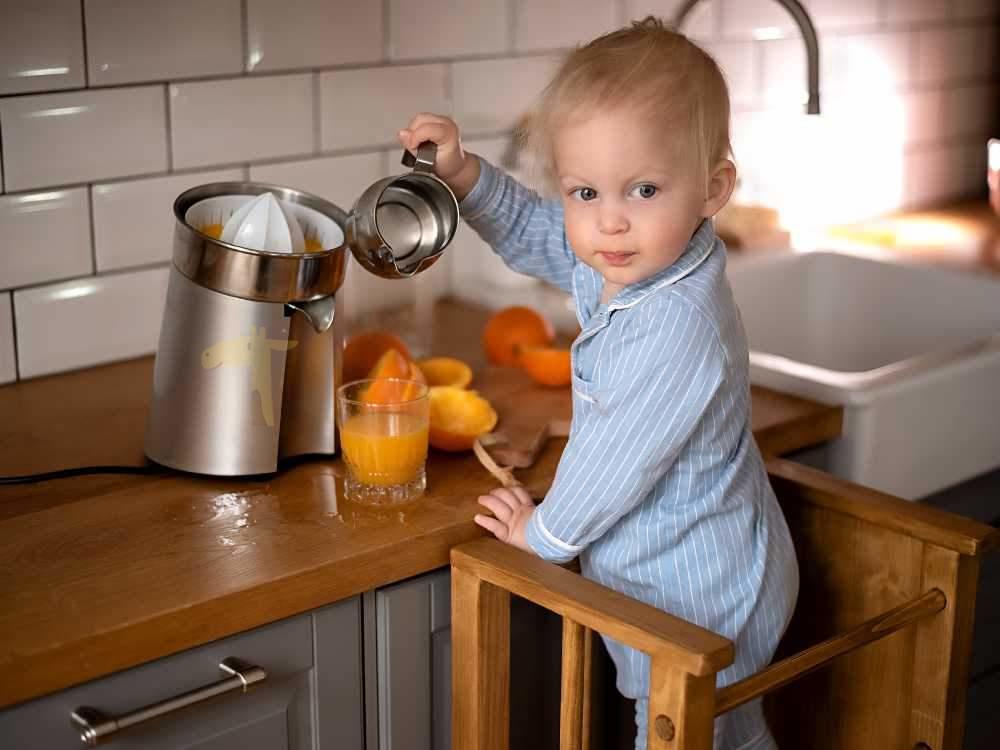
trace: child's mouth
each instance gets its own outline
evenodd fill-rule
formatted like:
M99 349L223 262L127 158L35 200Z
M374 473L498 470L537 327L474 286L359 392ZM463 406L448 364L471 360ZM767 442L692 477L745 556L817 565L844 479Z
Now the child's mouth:
M609 265L616 266L623 266L629 264L635 253L629 252L610 252L602 251L597 254Z

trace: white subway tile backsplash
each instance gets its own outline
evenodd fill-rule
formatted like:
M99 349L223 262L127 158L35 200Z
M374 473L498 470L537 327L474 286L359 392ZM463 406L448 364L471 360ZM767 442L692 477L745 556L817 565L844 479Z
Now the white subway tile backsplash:
M940 137L944 115L943 103L945 94L939 90L927 90L906 93L900 96L903 111L904 123L903 141L908 144L932 142Z
M997 30L989 26L978 26L920 31L918 38L918 53L917 80L922 83L964 81L992 76L996 71L996 62L994 58L1000 45L997 41Z
M206 3L199 0L172 0L168 3L157 0L89 0L85 3L88 65L91 86L240 73L243 42L240 0L215 0Z
M314 150L313 74L303 74L175 84L169 86L170 109L174 168L186 168L308 154Z
M605 0L511 0L514 4L515 26L514 42L516 51L535 51L574 46L586 42L617 27L616 3Z
M55 281L93 272L90 236L90 218L87 189L82 187L64 190L0 196L0 288L11 288Z
M758 39L777 39L800 35L798 28L789 12L772 0L717 0L721 2L722 32L725 37L750 37Z
M314 159L301 161L252 166L250 170L250 180L286 186L312 193L335 204L346 212L350 211L355 201L370 184L388 175L386 174L384 153L372 153ZM401 165L398 171L405 171Z
M887 14L887 19L890 24L905 22L939 21L948 18L951 13L953 0L887 0L886 10Z
M453 90L455 118L464 133L486 133L510 128L533 104L554 73L558 60L550 55L512 59L462 62L453 64Z
M383 59L383 3L351 0L247 0L247 51L246 70L256 72L335 65L350 63L370 63Z
M446 88L446 65L435 65L394 66L369 69L326 72L320 75L321 107L321 142L323 150L329 150L395 144L397 130L405 127L417 112L449 113L450 109Z
M983 195L987 172L987 163L988 157L986 144L978 140L973 140L972 144L967 144L964 148L965 155L963 159L964 170L963 195L968 196Z
M420 3L409 0L389 0L389 58L400 60L452 56L497 54L506 51L510 45L507 1L503 0L426 0Z
M475 290L480 290L486 285L509 285L512 279L524 280L527 278L508 269L490 247L471 229L463 222L447 251L450 257L450 267L451 287L455 293L469 297L477 296ZM508 143L507 139L499 138L471 139L465 143L465 148L497 166Z
M968 170L967 148L962 145L934 147L908 153L904 157L905 177L905 200L907 205L913 207L924 207L946 198L954 198L962 193Z
M904 31L840 36L833 36L821 43L821 91L845 92L866 96L873 92L884 92L901 89L909 85L913 78L913 50L917 40L917 33Z
M721 4L716 0L702 1L688 13L680 30L686 35L695 40L705 40L718 36ZM667 25L671 25L685 0L626 0L625 5L626 21L640 20L650 15L661 18Z
M788 106L804 104L807 98L807 67L805 50L800 39L777 39L759 43L762 47L762 60L764 80L763 97L769 106Z
M728 85L731 104L735 108L752 106L758 100L758 76L755 45L751 42L738 42L707 42L703 45L706 50L716 61L722 70Z
M650 14L671 22L684 0L216 0L0 0L0 192L0 288L0 383L18 377L14 349L20 350L21 378L150 352L154 350L172 246L174 197L194 184L244 178L280 184L321 195L347 211L368 184L403 170L395 134L420 110L454 115L469 149L497 162L508 141L503 135L533 105L567 48ZM802 0L820 34L823 118L803 117L806 73L802 39L789 13L772 0L701 0L681 29L714 55L727 77L734 108L732 138L741 176L740 199L773 204L790 223L848 221L910 205L927 205L984 192L985 138L992 134L1000 75L1000 4L995 0ZM506 269L488 247L463 224L447 254L430 272L409 285L378 279L349 261L344 312L365 324L382 325L388 310L411 305L416 315L441 293L484 288L529 283ZM802 190L802 163L817 179Z
M15 97L0 100L0 116L6 191L22 190L162 171L167 168L164 94L161 86L140 87Z
M824 31L847 29L861 29L878 26L880 19L880 4L871 0L808 0L806 8L821 38L821 42L825 42L823 35Z
M959 19L980 18L995 18L1000 15L1000 4L993 0L952 0L954 7L954 16Z
M85 85L84 50L80 0L4 0L0 10L0 95L54 90L81 87Z
M16 358L14 339L14 332L11 295L9 292L0 293L0 384L12 382L17 379Z
M59 284L15 291L14 301L20 377L29 378L149 354L155 351L163 312L168 274L168 268L157 268L134 272L85 278Z
M173 202L180 193L191 187L210 182L243 180L243 172L241 168L93 185L91 197L94 227L95 256L98 271L102 272L129 267L170 261L172 256L174 227Z
M985 154L985 144L989 136L997 134L991 131L991 127L996 122L997 98L995 87L985 84L981 85L950 88L943 93L943 118L940 130L940 138L945 139L966 136L980 137Z

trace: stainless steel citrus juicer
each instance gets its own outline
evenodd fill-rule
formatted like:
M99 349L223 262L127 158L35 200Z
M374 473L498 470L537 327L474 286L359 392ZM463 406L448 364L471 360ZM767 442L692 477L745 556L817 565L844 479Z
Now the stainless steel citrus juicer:
M147 426L145 453L155 462L184 471L213 475L254 475L274 472L281 457L336 453L335 393L341 379L343 285L347 249L365 269L384 278L407 279L431 266L450 243L458 224L458 203L448 187L432 173L436 147L425 142L414 159L407 151L402 162L414 171L377 181L362 194L350 214L319 197L290 188L251 182L227 182L202 185L183 192L174 202L175 226L173 259L154 370L153 396Z

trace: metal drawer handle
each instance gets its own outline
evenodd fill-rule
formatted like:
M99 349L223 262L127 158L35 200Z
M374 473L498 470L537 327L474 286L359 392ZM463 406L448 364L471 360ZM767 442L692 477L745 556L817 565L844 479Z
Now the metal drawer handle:
M71 723L81 731L81 741L90 747L96 747L101 741L118 732L127 728L238 689L246 692L249 687L266 679L267 673L261 668L236 658L225 658L218 667L229 676L213 683L138 709L118 717L109 716L97 709L86 706L77 707L71 714Z

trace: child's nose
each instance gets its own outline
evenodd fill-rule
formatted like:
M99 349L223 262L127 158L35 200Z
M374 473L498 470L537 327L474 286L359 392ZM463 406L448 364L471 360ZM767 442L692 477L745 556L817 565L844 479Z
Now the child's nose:
M598 220L599 231L604 234L616 234L625 232L629 227L629 223L624 211L618 206L612 203L603 205L599 213Z

